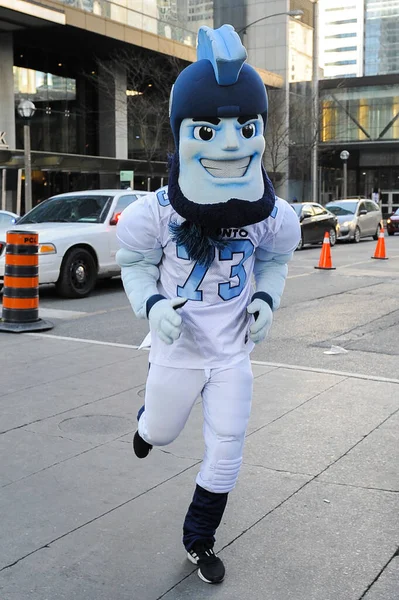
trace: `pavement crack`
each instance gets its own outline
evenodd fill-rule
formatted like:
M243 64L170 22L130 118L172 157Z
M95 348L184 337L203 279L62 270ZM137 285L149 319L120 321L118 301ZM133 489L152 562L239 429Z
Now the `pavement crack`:
M325 484L351 488L357 489L361 489L371 491L380 491L385 493L389 493L398 494L399 490L396 490L371 486L365 486L345 483L334 481L327 480L323 479L319 479L319 474L316 478L315 483L321 483Z
M394 415L399 412L399 409L396 409L384 419L377 425L367 433L361 436L359 440L349 448L348 448L346 452L332 462L319 473L316 477L318 478L334 465L340 460L345 457L355 448L371 435L374 432L378 429L385 423Z
M364 599L366 595L374 585L379 579L383 573L394 559L398 556L399 556L399 546L390 558L382 568L373 580L358 599L359 600L360 600Z
M279 469L272 467L269 466L250 463L243 461L243 465L255 468L260 468L268 471L286 474L290 475L294 475L310 477L314 477L318 476L313 473L307 473L295 471L291 471L284 469Z
M130 386L127 388L100 398L93 400L72 408L67 409L63 411L49 415L45 417L41 418L10 428L6 430L0 431L0 435L3 435L13 431L27 427L33 424L39 423L48 419L54 418L68 413L94 404L98 402L112 398L116 396L136 389L142 387L142 382L136 386Z
M339 385L348 379L348 377L342 376L342 378L337 382L317 393L312 396L301 403L281 414L274 419L255 429L246 435L246 439L265 428L274 423L294 411L328 391Z
M33 385L30 385L13 390L9 390L4 393L0 393L0 398L17 392L21 392L33 389L37 387L41 387L48 384L60 382L67 379L70 379L73 374L68 374L68 375L46 381L42 381ZM93 368L77 373L79 376L96 371L100 369L104 369L106 367L127 362L141 358L141 354L133 357L131 356L125 360L121 360L121 359L113 361L104 365L97 366ZM143 381L142 383L139 385L143 385ZM138 385L133 387L139 387Z
M136 500L139 498L181 475L200 463L202 461L198 461L186 467L177 473L147 489L133 497L104 512L59 536L26 554L13 562L1 568L0 573L11 568L20 562L42 550L46 548L50 548L52 544L85 527L91 524Z
M183 459L198 461L202 462L202 459L198 457L183 456L170 451L165 450L158 447L157 450L165 454L171 455L172 456L176 458Z
M74 443L79 443L78 441L63 435L50 434L50 433L45 432L41 432L25 428L24 431L30 433L43 436L55 438L64 439ZM92 443L88 441L87 443L91 444Z
M87 453L102 447L106 445L120 440L120 438L128 434L125 431L122 435L112 439L85 449L78 453L61 460L29 474L1 486L0 485L0 489L7 487L28 478L43 472L61 464L73 459L81 456ZM70 440L75 443L76 443L76 440ZM63 437L61 436L53 436L56 437Z

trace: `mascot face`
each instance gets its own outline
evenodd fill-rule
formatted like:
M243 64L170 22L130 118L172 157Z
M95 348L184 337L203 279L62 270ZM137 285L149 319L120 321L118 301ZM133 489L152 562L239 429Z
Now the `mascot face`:
M216 31L204 26L199 29L197 51L198 60L184 69L178 77L172 89L170 101L170 120L177 150L171 159L168 186L169 201L175 212L184 220L170 225L172 240L178 245L184 246L190 258L208 267L213 258L215 247L223 247L226 243L220 235L223 228L242 227L260 222L269 217L274 207L275 195L272 185L262 165L262 156L265 146L263 134L267 120L267 94L262 80L255 69L245 63L247 55L239 37L231 25L224 25Z
M179 163L180 163L179 185L184 197L197 204L209 204L224 203L233 198L249 201L256 201L263 195L264 187L262 172L262 156L265 146L263 134L264 123L260 115L250 115L236 118L184 118L180 126Z

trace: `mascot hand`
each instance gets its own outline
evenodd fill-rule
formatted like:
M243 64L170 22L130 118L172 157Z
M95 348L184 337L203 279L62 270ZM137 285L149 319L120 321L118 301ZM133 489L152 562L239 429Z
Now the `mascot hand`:
M155 303L149 312L148 316L151 328L155 331L163 342L170 345L180 337L182 320L180 316L176 313L176 308L180 308L185 301L183 298L175 298L171 300L163 299Z
M268 303L259 298L255 298L247 307L247 313L255 315L255 321L250 328L250 339L256 344L264 340L266 337L271 327L273 319L273 313Z

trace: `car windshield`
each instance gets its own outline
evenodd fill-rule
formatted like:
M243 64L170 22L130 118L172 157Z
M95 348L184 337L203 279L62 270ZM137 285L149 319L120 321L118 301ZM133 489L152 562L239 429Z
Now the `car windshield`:
M292 207L298 216L300 216L302 211L302 204L298 204L295 203L291 204Z
M358 202L344 202L346 203L341 203L327 204L326 207L329 211L338 216L352 215L356 213Z
M395 216L399 216L399 207L394 213Z
M61 197L53 197L39 204L23 217L18 220L18 224L53 222L59 222L70 223L74 222L87 223L97 223L104 222L113 198L108 195L73 195Z

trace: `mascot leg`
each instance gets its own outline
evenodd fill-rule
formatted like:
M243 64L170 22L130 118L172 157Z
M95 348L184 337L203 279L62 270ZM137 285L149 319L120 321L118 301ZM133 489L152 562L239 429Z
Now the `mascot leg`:
M136 455L140 458L147 456L152 446L163 446L169 444L176 439L184 427L194 404L201 392L206 381L204 371L199 369L183 369L167 367L151 364L146 384L145 403L138 413L138 430L134 436L133 445ZM141 450L144 455L140 455Z
M210 583L216 583L223 580L225 570L222 561L213 552L216 531L221 521L227 502L228 494L235 486L241 464L245 434L251 407L253 379L249 356L233 368L213 369L208 372L207 382L202 392L204 419L205 456L197 480L197 484L194 495L186 516L183 528L183 542L188 552L188 558L199 566L199 577Z

